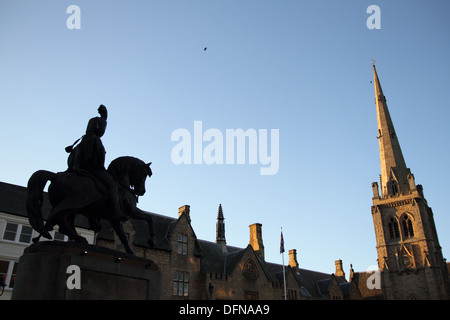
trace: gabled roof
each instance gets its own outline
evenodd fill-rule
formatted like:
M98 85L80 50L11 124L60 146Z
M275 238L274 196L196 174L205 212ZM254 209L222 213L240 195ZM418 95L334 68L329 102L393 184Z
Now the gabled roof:
M268 281L273 283L278 281L268 265L264 260L260 259L249 244L246 248L241 248L230 246L226 246L227 252L223 252L221 247L217 243L201 240L198 241L202 251L201 270L202 272L207 273L211 272L229 275L231 274L238 264L250 250L253 254L255 259L258 263Z
M348 282L344 277L336 276L333 273L330 278L317 281L317 287L321 296L327 299L329 299L329 291L333 280L339 287L341 291L344 298L345 299L349 299L352 286L352 282Z
M242 259L246 252L248 248L247 246L247 248L234 251L235 252L227 253L224 257L224 273L229 275L230 274L231 274L237 265Z

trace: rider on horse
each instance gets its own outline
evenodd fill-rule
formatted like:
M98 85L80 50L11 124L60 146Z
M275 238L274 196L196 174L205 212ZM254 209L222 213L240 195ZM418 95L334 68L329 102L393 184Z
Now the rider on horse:
M122 220L126 220L125 216L122 212L120 207L117 186L113 179L105 168L105 149L100 138L104 135L107 124L107 109L103 104L97 109L101 117L95 117L90 119L87 126L86 133L82 138L78 139L73 145L66 148L66 151L70 153L68 160L68 171L72 171L79 174L90 175L94 177L94 181L98 179L107 190L107 196L108 202L112 210L112 217ZM74 149L74 145L81 139L81 141Z

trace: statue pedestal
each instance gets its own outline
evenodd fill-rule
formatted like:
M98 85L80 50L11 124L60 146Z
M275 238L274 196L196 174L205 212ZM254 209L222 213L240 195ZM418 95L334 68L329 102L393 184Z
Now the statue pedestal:
M90 245L85 246L74 242L47 241L34 244L25 249L24 254L20 259L12 296L12 299L29 300L44 299L75 300L122 300L126 299L139 300L153 300L160 299L162 284L161 275L157 266L150 260L137 257L121 252L101 247Z

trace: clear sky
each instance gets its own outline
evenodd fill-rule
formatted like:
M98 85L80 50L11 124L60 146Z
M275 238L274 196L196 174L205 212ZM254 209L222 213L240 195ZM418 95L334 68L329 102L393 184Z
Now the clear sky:
M108 127L102 140L107 151L106 164L119 156L128 155L152 162L153 176L147 183L147 194L138 202L141 209L176 218L179 206L190 204L192 224L198 238L215 242L216 219L219 203L223 206L228 244L245 248L249 240L249 224L262 223L266 260L281 263L279 251L280 228L283 227L286 250L297 248L299 267L325 272L334 272L334 260L342 259L348 275L350 262L357 272L377 264L375 235L371 214L372 182L379 180L380 166L371 58L375 59L377 69L405 158L433 210L444 257L450 258L449 150L450 28L450 2L439 0L364 1L260 0L107 1L59 0L34 1L2 0L0 5L0 181L25 186L32 173L40 169L57 172L66 170L67 155L63 149L82 135L90 118L96 116L99 104L105 104L109 110ZM175 164L170 156L177 142L170 139L176 129L185 129L194 136L194 121L202 121L203 131L213 128L225 135L227 129L279 129L279 169L276 175L260 175L261 161L256 164ZM380 6L381 28L370 30L366 24L370 4ZM80 29L69 29L66 23L71 14L65 11L73 3L80 8Z

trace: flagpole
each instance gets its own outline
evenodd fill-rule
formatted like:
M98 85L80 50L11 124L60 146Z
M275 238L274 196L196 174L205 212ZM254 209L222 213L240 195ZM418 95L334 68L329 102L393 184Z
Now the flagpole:
M281 228L281 235L280 250L282 254L282 258L283 272L283 277L284 295L284 300L287 300L286 287L285 267L284 262L284 240L282 232L282 226Z
M283 274L284 290L284 300L287 300L286 289L286 282L285 273L284 258L284 251L282 255L283 270Z

